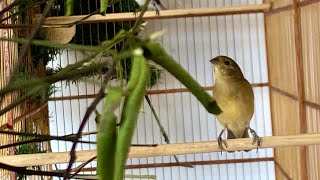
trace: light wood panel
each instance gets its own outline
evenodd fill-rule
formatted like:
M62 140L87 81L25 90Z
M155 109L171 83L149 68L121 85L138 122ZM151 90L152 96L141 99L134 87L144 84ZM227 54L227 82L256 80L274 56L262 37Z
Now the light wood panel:
M302 46L303 64L305 91L305 98L319 107L320 101L320 94L319 90L320 86L319 82L320 80L320 74L319 70L320 64L320 52L319 54L320 42L319 40L320 36L320 20L319 16L320 6L320 2L317 2L301 7L301 24ZM319 170L320 164L319 162L320 158L320 150L319 146L310 146L307 151L308 165L308 173L309 179L315 180L320 178L320 174ZM319 108L315 109L312 107L306 107L307 132L320 132L320 121L319 123L320 113Z
M283 135L300 134L300 129L298 115L298 103L294 100L288 97L286 97L276 92L272 91L271 94L271 102L272 102L271 106L273 126L273 135ZM300 175L300 166L299 162L300 160L299 147L287 147L283 148L275 148L275 159L291 178L299 179ZM279 168L276 168L276 177L280 179L284 178L285 179L281 172Z
M269 80L271 85L287 92L291 94L297 94L296 75L296 62L294 40L294 35L293 26L294 28L293 20L292 11L284 11L270 16L266 16L265 20L266 26L266 33L268 55L269 75Z
M305 92L305 98L309 101L315 103L320 104L320 82L319 84L320 78L320 73L319 69L320 65L320 18L320 2L305 6L301 8L301 25L302 23L301 30L302 36L303 66L304 70Z
M320 170L319 172L320 166L320 146L318 145L308 146L307 156L308 160L308 171L309 179L312 180L316 180L320 179ZM308 126L307 129L308 133L315 133L320 132L320 122L319 124L320 116L320 110L317 110L307 106L306 111L307 122Z

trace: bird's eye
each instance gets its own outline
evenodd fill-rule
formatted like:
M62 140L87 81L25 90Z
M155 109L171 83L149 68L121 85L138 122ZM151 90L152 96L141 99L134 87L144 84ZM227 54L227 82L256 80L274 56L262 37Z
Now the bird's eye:
M224 61L225 66L226 65L230 65L230 61Z

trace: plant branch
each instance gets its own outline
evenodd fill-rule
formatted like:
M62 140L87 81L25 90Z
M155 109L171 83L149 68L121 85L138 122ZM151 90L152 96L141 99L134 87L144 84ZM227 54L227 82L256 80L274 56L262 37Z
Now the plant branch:
M105 89L109 80L111 79L114 70L112 67L108 72L104 80L104 83L101 88L97 96L87 109L79 128L75 139L74 140L73 145L70 151L70 158L68 166L64 175L64 179L70 178L69 177L69 175L71 171L71 168L76 159L76 155L75 153L77 144L79 141L79 137L80 137L85 125L91 114L96 108L96 107L101 100L105 97Z
M210 113L217 114L221 113L221 111L216 102L211 95L209 95L197 81L193 78L190 75L185 69L174 60L172 56L171 56L163 49L159 43L154 43L148 40L146 41L141 41L140 43L144 50L144 54L146 58L151 60L163 67L165 69L181 82L181 83L187 87L190 91L201 103L207 110Z
M146 93L145 98L155 118L157 123L164 138L164 140L167 144L171 144L170 143L169 137L161 123L161 122L154 108L148 95ZM175 155L173 155L174 158L178 165L179 163L180 165L180 161L179 161L177 156ZM181 166L189 167L193 167L194 166L188 165L182 165L181 163Z

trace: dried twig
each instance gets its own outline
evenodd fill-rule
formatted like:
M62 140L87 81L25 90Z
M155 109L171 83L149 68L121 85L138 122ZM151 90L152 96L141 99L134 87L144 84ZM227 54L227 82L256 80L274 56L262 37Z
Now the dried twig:
M160 120L154 108L148 95L146 93L145 98L155 118L157 123L164 138L164 141L168 144L170 144L169 136L167 134L163 126L162 125ZM180 164L180 163L177 156L175 155L173 156L176 162L182 166L187 167L191 167L191 168L194 166L190 165Z
M93 156L95 157L91 158L85 162L81 164L81 165L71 170L72 171L74 171L74 173L69 177L72 178L79 173L82 169L83 168L88 164L97 158L97 156Z
M61 140L74 142L74 138L66 137L53 136L45 135L37 135L33 134L35 135L26 135L29 136L37 136L39 137L28 140L18 142L14 143L12 143L0 146L0 150L3 149L15 146L17 146L30 143L42 142L46 141L55 140ZM0 131L0 135L1 133L6 134L10 134L17 135L16 132L10 131ZM86 141L79 140L77 141L81 143L96 144L96 142ZM25 134L24 136L26 136Z
M3 169L19 173L20 174L30 175L34 175L51 176L55 176L62 177L63 175L63 173L55 172L42 171L34 170L29 170L23 167L18 167L9 165L2 163L0 163L0 169Z
M97 96L87 109L87 110L84 116L75 138L70 153L70 158L68 166L64 175L64 179L70 178L69 177L69 175L71 171L71 168L76 159L76 146L79 141L79 137L80 137L85 125L89 118L91 114L96 108L96 107L101 100L105 97L105 89L113 74L114 68L110 68L110 70L105 77L104 82Z

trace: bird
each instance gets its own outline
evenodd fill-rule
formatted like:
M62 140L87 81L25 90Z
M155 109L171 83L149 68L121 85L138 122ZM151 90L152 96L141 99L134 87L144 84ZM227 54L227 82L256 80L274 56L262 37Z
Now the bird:
M213 97L222 111L223 112L215 116L222 127L222 129L218 137L218 144L222 153L222 142L227 148L227 143L222 138L223 133L227 130L227 139L245 138L249 138L249 130L253 138L253 144L257 143L257 150L261 143L261 140L255 130L250 127L250 122L252 118L254 111L254 95L253 90L251 85L245 78L240 68L236 62L232 58L220 55L210 60L213 65L214 74L215 82L213 88Z
M161 0L151 0L149 5L148 8L148 9L152 10L156 10L156 14L158 15L160 14L160 10L164 10L168 9L164 6L162 4L160 1ZM141 6L143 6L145 2L145 0L136 0L137 3Z

